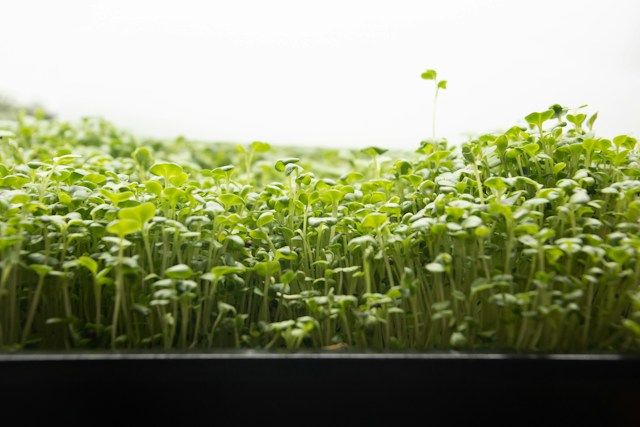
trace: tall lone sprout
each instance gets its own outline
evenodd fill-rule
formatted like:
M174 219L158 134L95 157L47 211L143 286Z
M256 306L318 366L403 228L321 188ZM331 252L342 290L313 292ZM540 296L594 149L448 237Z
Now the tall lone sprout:
M421 78L425 80L433 80L435 83L435 91L433 103L432 116L432 137L435 141L436 137L436 110L437 100L438 94L440 89L447 89L447 80L437 80L437 74L436 70L431 69L427 69L424 73L421 74Z

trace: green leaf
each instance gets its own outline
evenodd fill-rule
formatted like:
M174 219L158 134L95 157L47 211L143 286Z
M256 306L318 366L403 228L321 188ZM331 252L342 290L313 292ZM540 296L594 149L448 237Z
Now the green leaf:
M282 248L279 248L276 252L276 254L275 259L278 260L283 259L288 260L290 261L295 260L298 258L298 254L290 249L290 247L286 246Z
M455 332L451 335L450 340L450 345L455 348L457 347L461 347L465 346L468 342L468 340L463 333L459 332Z
M184 171L181 166L175 163L171 162L157 162L150 168L150 172L155 175L163 177L168 180L170 178L180 174Z
M18 204L23 204L27 203L31 201L31 197L28 193L17 191L16 191L10 199L11 203Z
M489 210L488 208L489 213L498 214L502 215L506 220L510 220L513 216L511 209L509 207L499 203L493 202L489 204Z
M630 319L624 319L622 322L624 327L633 332L636 336L640 337L640 325L636 322Z
M130 191L116 192L111 192L104 189L100 189L100 193L112 202L114 206L118 206L122 202L126 201L130 199L134 196L134 193Z
M371 236L369 235L365 235L363 236L357 237L350 240L348 246L348 250L351 251L358 247L359 247L363 248L369 246L367 245L371 245L375 246L377 243L375 239Z
M226 193L219 196L219 200L224 204L227 209L232 206L240 205L244 205L244 202L242 198L234 194L230 193Z
M582 141L582 146L585 150L590 151L594 149L596 142L596 140L591 138L588 138Z
M13 174L7 176L0 181L0 186L6 186L14 188L20 188L31 181L29 177L23 174Z
M548 110L541 113L540 112L540 117L543 122L548 120L552 118L554 114L553 110Z
M541 184L530 178L523 176L518 176L517 178L516 176L516 181L524 183L532 186L536 188L536 190L542 188L542 184Z
M533 156L539 152L540 151L540 147L538 144L534 143L523 145L522 148L529 156Z
M321 199L328 202L333 204L336 203L336 204L340 202L344 196L344 195L341 191L334 189L329 189L331 190L324 191L321 196Z
M566 117L567 121L577 126L575 127L580 127L586 118L586 115L581 113L581 114L574 115L568 114Z
M525 245L531 247L536 248L540 246L539 242L533 237L529 235L523 235L518 238L519 241Z
M174 186L178 187L184 184L188 179L188 174L184 172L183 172L169 178L169 180Z
M542 112L534 112L526 116L525 119L529 124L531 128L535 127L542 128L544 122L552 118L554 114L554 110L549 110Z
M566 168L566 163L562 162L559 162L553 166L553 171L554 175L556 175L561 171Z
M266 261L258 263L254 266L254 270L256 274L262 277L272 276L280 271L280 263L276 261Z
M394 163L394 167L400 175L406 175L411 173L413 169L411 163L405 160L398 160Z
M304 169L300 166L296 164L290 163L286 165L284 170L285 176L290 176L294 171L297 172L298 176Z
M434 273L443 273L446 271L444 266L440 263L432 262L433 263L428 263L425 267L429 272Z
M528 208L540 206L549 203L549 200L545 198L533 198L527 200L523 202L523 206L528 207Z
M164 189L162 193L165 198L170 201L171 204L174 205L181 201L184 201L186 198L186 192L181 189L174 187L169 187Z
M612 144L610 140L606 139L599 139L596 141L595 148L597 150L604 151L608 150L611 146Z
M432 310L438 312L447 310L451 305L451 303L449 300L446 300L442 301L436 302L431 305Z
M278 160L275 165L275 169L279 172L284 172L287 165L292 164L299 163L300 159L291 157L293 158L287 158Z
M288 330L294 326L295 326L295 321L290 319L287 320L278 322L276 322L270 323L268 326L270 330L280 332Z
M365 177L362 173L354 171L351 171L344 174L340 177L340 181L342 181L346 183L351 183L356 182L361 180Z
M439 163L443 160L447 159L451 154L451 152L449 151L437 151L428 156L428 160L438 163Z
M129 219L120 219L111 222L107 227L107 231L119 235L122 239L122 237L140 230L140 224L136 221Z
M294 271L289 270L282 274L281 275L280 279L286 286L290 283L295 279L297 275Z
M560 119L568 110L568 109L563 107L559 104L554 104L548 108L551 110L553 110L554 114L553 118L557 118Z
M473 215L472 215L465 219L462 224L462 227L466 229L469 228L476 228L483 224L483 222L481 218L477 216Z
M162 186L158 181L154 180L149 180L144 183L145 187L149 193L151 193L157 196L160 196L162 192Z
M374 212L369 214L363 219L362 223L363 227L377 229L384 224L387 220L387 216L382 213Z
M75 154L68 154L57 157L54 157L53 160L55 165L65 165L73 163L75 160L80 158L82 156Z
M569 202L571 204L583 204L587 203L591 200L589 196L586 191L577 191L570 197Z
M309 185L314 177L313 173L309 172L303 174L301 174L296 177L296 182L301 184L308 185Z
M540 113L536 112L533 112L526 116L525 115L525 119L530 126L532 128L536 126L539 123L540 119Z
M589 130L592 131L593 129L594 124L598 117L598 112L596 112L589 118L588 123Z
M229 304L219 301L217 305L219 312L224 314L228 313L232 313L234 316L237 312L235 307Z
M265 142L255 141L251 143L251 151L256 152L254 153L262 152L266 152L270 150L271 150L271 145Z
M613 247L611 248L607 248L607 254L611 260L615 261L618 265L622 266L631 258L632 254L630 248L626 247Z
M0 250L3 250L16 244L22 241L22 237L18 235L14 235L10 236L0 236Z
M112 279L107 275L111 272L111 267L108 267L104 269L100 271L99 271L96 277L98 284L107 284L111 283Z
M69 324L73 323L73 319L71 318L48 318L45 322L46 325L68 324Z
M622 147L627 141L630 138L626 135L619 135L615 137L614 136L613 141L614 145L618 148Z
M164 273L166 277L173 279L186 279L190 278L193 274L192 269L188 265L184 264L178 264L166 269Z
M139 205L135 207L124 208L119 211L117 216L121 219L127 219L132 220L137 222L141 228L156 215L156 210L155 205L147 202Z
M329 217L310 217L309 219L308 217L308 222L311 227L316 227L320 225L321 224L325 224L329 226L331 226L337 224L338 220L337 218Z
M445 213L448 215L449 219L452 219L456 221L460 219L465 213L466 212L463 208L455 206L446 206L445 209Z
M268 241L268 236L264 231L260 229L255 229L257 230L251 230L249 234L251 238L257 240Z
M496 145L498 152L503 153L505 153L508 147L508 140L506 136L502 135L497 138L496 139L494 143Z
M360 150L360 152L370 155L374 157L381 155L387 152L389 150L382 148L373 146L369 146Z
M216 266L209 271L218 279L226 275L233 274L243 273L247 270L245 267L229 266Z
M489 227L483 226L477 227L474 231L475 236L479 238L483 238L491 234L491 230Z
M211 176L217 179L221 179L226 177L232 171L236 168L232 165L224 165L226 166L217 167L212 170L211 171Z
M51 266L44 264L33 264L29 265L29 268L38 274L38 276L43 277L50 273L53 269Z
M133 152L132 156L136 161L141 168L146 169L151 165L152 161L152 157L150 149L146 147L139 147Z
M265 212L260 215L260 216L256 222L257 227L262 227L267 225L271 223L274 219L274 217L273 213L269 212Z
M65 192L64 191L60 191L60 193L58 193L58 197L60 202L67 205L71 204L73 199Z
M78 264L88 269L94 277L97 276L98 272L98 264L96 261L89 257L85 256L81 256L78 260Z
M493 176L485 181L484 184L487 187L496 190L497 193L502 194L508 187L507 183L505 183L505 180L501 177L497 176Z
M425 80L435 80L437 76L437 74L436 70L431 69L427 69L426 71L421 74L421 78Z
M440 80L437 85L438 89L447 89L447 80Z
M88 173L82 177L82 181L87 181L96 184L100 184L104 183L107 179L107 177L101 174L95 173Z

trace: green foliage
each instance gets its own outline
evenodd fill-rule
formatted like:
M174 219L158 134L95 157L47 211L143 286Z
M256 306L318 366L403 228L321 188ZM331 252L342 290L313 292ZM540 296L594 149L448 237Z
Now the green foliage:
M488 350L567 352L574 351L639 351L640 343L640 154L636 138L626 134L604 139L592 132L597 115L555 104L547 110L525 116L528 129L515 126L502 133L478 136L459 147L438 139L423 141L415 153L400 153L373 146L360 150L312 150L277 147L257 141L245 146L177 141L140 141L106 122L88 119L74 125L45 119L21 120L0 135L0 347L28 349L180 349L253 348L295 351L338 345L354 349ZM448 85L429 69L421 77L434 81L436 93Z

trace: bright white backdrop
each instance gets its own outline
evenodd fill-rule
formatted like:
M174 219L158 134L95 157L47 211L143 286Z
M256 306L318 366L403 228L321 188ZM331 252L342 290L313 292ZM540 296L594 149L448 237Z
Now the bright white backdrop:
M435 67L450 86L440 94L438 110L438 134L454 142L463 141L466 134L492 131L511 126L531 111L540 111L555 103L573 107L589 103L589 112L600 111L597 129L603 136L625 133L640 136L640 0L549 0L527 1L502 0L396 1L353 0L295 1L268 0L204 1L152 1L20 0L0 3L0 92L23 103L40 102L66 119L98 114L140 135L248 142L258 139L276 144L354 146L373 145L410 148L431 134L431 101L434 83L420 80L420 72Z

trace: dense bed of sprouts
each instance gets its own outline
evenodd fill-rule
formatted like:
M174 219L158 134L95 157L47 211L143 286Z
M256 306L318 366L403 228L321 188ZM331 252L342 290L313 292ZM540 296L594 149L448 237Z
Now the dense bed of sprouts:
M503 134L484 135L455 148L435 139L421 143L416 153L393 153L374 147L359 151L285 149L257 141L246 147L185 141L141 141L101 120L87 119L77 124L24 116L0 132L0 347L4 349L190 349L251 348L299 350L304 348L513 350L518 351L637 351L640 334L640 170L637 140L623 135L610 140L595 136L591 130L595 117L557 107L525 117L531 128L513 127Z

